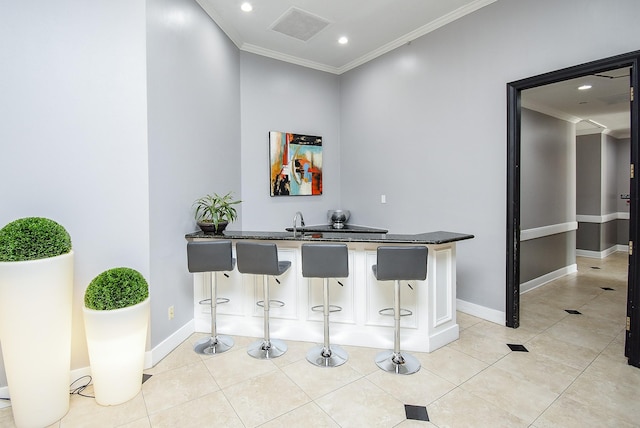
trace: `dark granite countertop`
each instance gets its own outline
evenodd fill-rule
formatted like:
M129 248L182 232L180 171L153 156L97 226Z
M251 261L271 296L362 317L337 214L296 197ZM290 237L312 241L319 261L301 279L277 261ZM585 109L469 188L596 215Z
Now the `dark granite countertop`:
M222 235L217 235L210 233L206 233L199 231L185 235L186 240L197 238L222 239L241 239L264 240L299 241L322 241L345 242L369 242L382 243L415 244L442 244L465 240L474 238L475 235L443 231L428 232L416 234L399 234L377 233L367 232L363 233L353 232L298 232L295 237L292 231L275 232L273 231L243 231L225 230Z

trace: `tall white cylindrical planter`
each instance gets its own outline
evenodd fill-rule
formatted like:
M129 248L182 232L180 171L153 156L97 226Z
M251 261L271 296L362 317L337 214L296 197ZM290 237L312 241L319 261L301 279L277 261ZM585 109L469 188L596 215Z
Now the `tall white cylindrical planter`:
M13 262L0 262L0 339L14 420L17 427L43 427L55 423L68 412L69 402L74 256L73 251L59 256L29 261Z
M141 389L149 316L149 297L142 302L126 308L111 310L95 310L84 307L84 314L85 328L96 402L103 406L121 404L135 397Z

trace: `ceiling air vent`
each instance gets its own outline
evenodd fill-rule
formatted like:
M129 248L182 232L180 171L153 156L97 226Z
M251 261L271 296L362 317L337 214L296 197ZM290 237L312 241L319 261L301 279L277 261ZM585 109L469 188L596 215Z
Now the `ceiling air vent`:
M270 29L305 42L309 40L329 25L329 21L297 8L292 7L279 19L273 25Z

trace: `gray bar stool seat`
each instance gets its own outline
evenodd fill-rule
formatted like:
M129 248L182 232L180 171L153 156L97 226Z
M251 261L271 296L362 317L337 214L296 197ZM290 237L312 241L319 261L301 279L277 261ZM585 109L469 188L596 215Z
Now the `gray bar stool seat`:
M301 246L302 252L302 276L308 278L323 278L323 305L313 306L313 310L322 309L324 316L324 344L313 347L307 354L307 360L314 365L322 367L334 367L345 363L349 355L340 347L336 345L330 345L329 336L329 313L341 310L340 306L330 305L329 296L329 278L345 278L349 276L348 259L348 250L346 244L304 244Z
M200 301L201 304L210 303L211 313L211 332L210 337L202 339L195 344L194 351L200 354L207 354L205 355L218 354L227 351L233 346L234 342L231 337L217 334L217 324L216 319L217 305L229 302L229 299L223 298L217 298L217 272L233 271L235 260L232 256L232 242L227 240L221 241L216 240L214 241L195 241L187 243L188 268L189 272L196 273L205 273L205 280L209 279L211 286L211 298Z
M238 271L244 274L263 275L263 300L256 303L264 308L264 338L253 343L249 347L247 353L254 358L263 359L275 358L284 354L287 350L287 346L282 340L276 339L271 339L269 328L269 317L270 307L280 307L284 306L284 302L276 300L270 300L269 295L269 276L279 276L288 270L291 265L291 261L278 261L277 244L269 243L263 243L243 242L241 241L236 243L236 253L238 261Z
M392 310L394 318L394 349L390 351L382 351L376 355L375 360L378 367L385 371L400 374L411 374L419 371L421 366L418 360L411 355L400 352L400 316L411 315L410 311L403 311L400 307L400 280L425 280L427 273L427 264L428 250L426 246L378 246L377 251L377 264L372 266L373 273L378 281L395 281L394 296L394 307L381 310L380 314Z

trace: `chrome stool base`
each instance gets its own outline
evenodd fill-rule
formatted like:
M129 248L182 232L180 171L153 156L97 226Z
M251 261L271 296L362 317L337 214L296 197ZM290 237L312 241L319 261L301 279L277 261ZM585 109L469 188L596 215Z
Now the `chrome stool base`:
M324 346L318 345L308 351L306 358L310 363L320 367L336 367L345 363L348 359L348 355L346 351L337 345L332 345L330 346L328 355L323 354Z
M199 354L206 355L210 355L219 354L227 351L232 348L234 344L234 340L229 336L221 335L213 337L207 337L198 341L194 346L194 351Z
M284 354L288 349L286 344L284 341L277 339L271 339L268 341L261 339L249 345L247 352L252 357L259 359L269 359L276 358Z
M376 365L381 369L387 372L406 375L415 373L420 370L421 366L420 362L414 357L412 355L400 352L396 354L393 350L388 350L377 353L375 359Z

